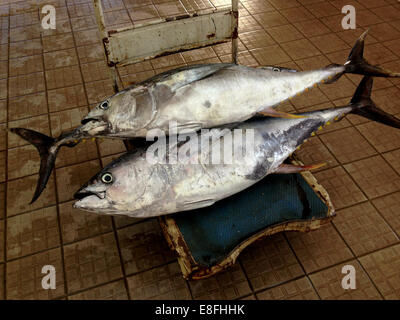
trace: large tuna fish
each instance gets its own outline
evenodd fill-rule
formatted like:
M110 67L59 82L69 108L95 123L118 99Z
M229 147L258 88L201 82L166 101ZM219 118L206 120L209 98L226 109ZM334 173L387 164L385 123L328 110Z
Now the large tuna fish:
M296 166L282 163L299 146L316 131L329 122L338 121L349 113L354 113L393 127L400 128L400 120L377 108L370 98L373 78L365 77L359 85L351 102L348 106L312 112L302 113L303 118L294 119L272 118L253 119L235 126L236 129L252 129L254 136L254 152L244 153L244 157L229 164L209 164L213 153L219 153L225 145L223 141L227 135L223 134L218 143L214 143L213 147L201 149L198 158L199 164L187 163L179 163L173 164L156 162L151 163L145 148L132 153L125 154L107 166L76 193L75 198L80 200L73 205L77 208L102 214L126 215L133 217L151 217L209 206L217 201L228 197L249 187L269 174L298 172L315 168L320 166ZM179 152L182 148L186 154L188 141L177 148ZM237 151L235 145L232 151ZM238 149L243 148L239 143Z
M128 139L136 137L145 137L149 130L157 128L168 134L171 120L177 123L175 130L179 132L194 132L202 128L210 128L230 123L245 121L258 113L270 116L292 118L297 116L275 111L274 107L321 82L333 82L345 73L351 73L382 77L400 77L400 73L396 73L368 64L363 56L365 32L357 41L349 56L348 60L344 65L332 64L322 69L299 72L289 72L285 69L255 68L226 63L198 65L180 68L157 75L135 86L126 89L112 96L99 104L82 120L82 125L72 131L54 139L27 129L13 128L12 131L36 146L40 153L41 163L38 182L32 202L36 200L45 187L53 167L58 150L62 146L72 147L82 139L93 137L108 137Z

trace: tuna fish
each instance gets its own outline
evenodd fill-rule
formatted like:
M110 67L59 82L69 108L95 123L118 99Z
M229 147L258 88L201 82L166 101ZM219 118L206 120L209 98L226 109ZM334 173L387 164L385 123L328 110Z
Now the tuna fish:
M370 98L373 79L365 76L358 87L351 102L347 106L299 114L303 117L293 119L275 118L255 118L239 124L228 130L239 129L252 129L254 133L254 152L245 154L243 158L228 164L210 164L211 153L220 151L225 134L221 135L219 144L213 144L212 148L201 149L198 158L198 164L179 162L175 164L157 162L149 163L145 148L124 154L99 172L74 195L78 200L73 206L77 208L102 214L123 215L134 217L146 217L157 216L209 206L220 200L239 192L259 181L269 174L299 172L319 167L321 165L297 166L283 163L304 141L325 125L339 120L349 113L353 113L396 128L400 128L400 120L378 108ZM182 144L178 149L185 148L189 141Z
M395 73L370 64L363 58L365 31L357 41L344 65L332 64L322 69L299 72L287 69L265 67L255 68L227 63L207 64L184 67L162 73L116 94L103 101L91 111L82 121L82 125L72 131L54 139L28 129L14 128L10 130L17 134L37 147L41 157L41 163L38 183L32 201L37 199L45 187L53 168L57 152L61 146L72 147L84 138L101 137L129 139L146 136L150 129L161 129L168 135L171 121L177 122L176 132L195 132L203 128L209 128L244 121L258 114L276 117L295 118L299 116L276 111L275 107L286 100L297 95L319 83L332 83L345 73L359 74L382 77L400 77L400 73Z

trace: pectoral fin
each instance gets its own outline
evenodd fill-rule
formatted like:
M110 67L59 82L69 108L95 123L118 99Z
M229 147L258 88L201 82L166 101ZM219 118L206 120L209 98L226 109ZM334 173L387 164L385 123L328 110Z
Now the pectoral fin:
M307 116L303 116L295 114L286 113L284 112L278 111L271 107L268 107L258 112L258 114L265 116L275 117L279 117L283 118L290 119L307 118Z
M322 163L318 164L305 166L303 166L288 164L281 164L275 172L277 174L300 173L299 172L315 170L320 168L326 165L326 163Z

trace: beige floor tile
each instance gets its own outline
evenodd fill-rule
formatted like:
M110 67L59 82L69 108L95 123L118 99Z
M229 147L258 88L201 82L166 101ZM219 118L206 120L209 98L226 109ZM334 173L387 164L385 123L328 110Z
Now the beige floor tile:
M152 70L147 70L149 71L137 72L139 73L128 74L121 76L121 79L125 88L141 82L155 75L155 72Z
M346 128L320 135L321 140L328 148L337 159L342 163L348 163L359 159L368 157L377 153L372 146L368 142L354 127L350 127Z
M127 278L130 295L132 300L148 300L146 299L157 300L163 299L172 300L190 300L191 298L187 283L182 276L180 268L177 262L175 262L137 274Z
M60 8L58 8L56 12L56 18L57 16L56 23L56 29L51 29L43 30L42 33L43 37L53 36L58 35L65 34L69 34L73 31L72 30L71 24L69 20L62 17L63 16L59 17L60 13Z
M164 238L158 222L155 218L141 223L138 223L126 228L118 230L118 236L121 250L122 258L125 268L126 274L130 274L144 271L170 262L176 259L174 252L170 250L165 239Z
M215 58L216 54L215 53L211 47L205 47L207 48L202 48L184 52L183 51L182 55L186 63L198 62L198 61L211 58Z
M7 259L13 259L17 258L54 248L60 245L60 241L58 227L56 206L37 210L17 216L11 217L7 219Z
M301 32L302 32L304 36L308 37L312 37L321 35L329 33L330 31L321 21L317 19L312 19L314 20L306 20L293 23L294 26Z
M247 48L249 50L260 48L276 44L276 43L270 35L264 30L255 30L255 31L243 33L240 34L239 37L242 42ZM214 51L216 51L218 55L229 54L231 53L230 46L226 46L229 47L227 52L218 50L218 49Z
M373 12L384 21L389 21L398 20L400 15L400 9L397 7L390 5L388 6L384 6L377 8L374 9Z
M29 204L33 196L36 186L38 175L34 175L10 181L7 182L7 217L13 216L17 214L34 210L56 204L55 193L54 177L55 176L51 175L46 188L43 192L38 200L32 204Z
M380 152L384 152L399 148L400 146L400 133L398 129L389 127L375 122L367 122L369 123L362 124L357 127L365 138Z
M320 169L316 171L324 170L338 165L338 163L331 153L321 141L318 137L311 137L307 142L302 144L300 149L296 151L296 156L305 164L312 164L325 163L326 165Z
M289 22L286 18L277 11L273 11L269 12L265 12L257 14L253 16L260 25L266 30L271 27L274 27L288 24Z
M346 242L357 256L363 255L365 254L390 245L399 242L399 239L389 226L382 218L369 201L364 203L360 204L337 212L337 216L334 220L334 224Z
M109 74L108 67L104 61L95 61L97 62L93 62L86 64L82 64L81 67L83 78L85 82L91 82L101 80L109 80Z
M4 264L0 264L0 300L3 300L5 298L4 295L4 285L5 281L4 276Z
M313 173L319 183L326 189L332 201L335 208L338 209L352 205L366 200L366 198L361 191L357 186L351 179L349 175L345 172L343 168L339 167L334 167L336 168L329 169L319 172Z
M6 299L13 300L13 299L30 300L44 300L60 298L65 295L64 288L64 283L63 268L61 262L61 251L59 248L39 253L7 263L6 280ZM44 274L42 274L42 268L47 265L54 266L56 273L56 289L52 290L43 289L42 285L41 285Z
M328 53L336 51L343 49L347 49L350 50L350 46L347 44L336 35L334 34L330 34L328 35L324 35L311 38L310 39L314 46L319 49L322 53Z
M249 32L257 30L262 29L262 27L251 15L247 16L239 17L239 33Z
M10 29L10 42L14 42L30 40L40 38L41 25L37 24L33 24L33 25L26 26Z
M302 277L302 278L292 281L270 289L268 289L257 294L257 298L260 300L319 300L318 296L310 281L306 277Z
M302 33L299 32L293 25L289 24L288 25L284 25L273 27L267 29L268 32L276 42L280 43L292 41L301 39L304 37Z
M63 110L72 109L78 107L86 106L88 104L85 93L83 85L75 85L75 86L59 88L57 89L49 90L48 93L49 108L50 112L65 111Z
M369 63L374 64L378 64L380 65L391 61L398 60L398 57L390 50L387 47L380 43L377 43L373 44L369 44L365 45L364 54L365 59L367 59Z
M400 190L400 177L385 161L381 156L376 156L362 160L345 165L345 168L363 191L370 199Z
M90 29L79 31L74 32L75 42L76 42L76 46L81 46L93 44L98 44L99 35L98 34L98 30L99 29L95 28L94 29Z
M357 13L357 25L364 27L371 25L376 24L383 22L383 19L380 18L370 10L359 10Z
M90 15L88 16L84 16L72 18L71 19L70 21L71 25L73 31L77 31L95 28L97 26L96 21L96 19L94 15Z
M349 259L353 257L352 253L331 224L328 224L315 231L307 233L289 232L287 234L288 239L296 255L307 273L310 273L336 264Z
M399 159L400 154L400 150L397 150L383 154L384 157L389 164L400 174L400 157Z
M73 199L74 193L79 190L79 188L97 173L100 169L100 165L98 160L92 160L94 161L85 162L70 166L56 169L57 179L57 184L58 200L62 202Z
M255 1L247 0L245 1L241 1L246 10L251 14L257 14L263 12L275 11L275 9L273 5L266 1Z
M49 124L48 117L46 114L44 115L9 122L9 128L15 128L19 127L28 128L42 133L46 135L50 135L50 129ZM28 145L29 143L17 135L9 132L8 137L8 148L12 148L20 146Z
M4 262L5 253L5 249L4 246L5 246L4 242L5 228L5 222L4 220L0 220L0 236L2 240L0 242L0 262Z
M178 2L168 2L164 3L156 4L155 6L161 17L170 17L172 16L185 14L185 11L183 6Z
M16 148L8 150L8 179L15 179L34 174L39 172L40 164L40 158L36 148L31 145Z
M392 247L381 250L360 258L361 263L385 299L396 300L400 299L400 244Z
M127 300L128 298L126 289L125 284L122 280L115 282L94 288L68 297L69 300Z
M46 52L56 51L68 49L74 47L74 42L72 33L66 33L62 34L43 37L43 51Z
M1 183L0 186L0 219L4 219L6 216L5 199L5 197L6 183Z
M62 239L64 244L75 242L104 233L112 231L112 222L111 217L86 212L73 208L74 201L64 203L59 205L60 219L60 223L62 235Z
M3 123L7 121L7 101L5 100L0 100L0 123Z
M151 5L147 5L139 7L131 8L128 9L129 15L134 22L137 23L141 23L144 21L149 21L154 19L158 19L161 17L160 16L156 8L152 3Z
M47 89L51 90L52 89L77 85L82 83L82 79L80 69L79 71L79 66L75 65L76 66L70 66L49 70L45 72L46 77Z
M260 65L268 66L269 65L273 65L278 66L283 63L286 62L290 61L292 59L277 45L273 45L268 47L252 50L251 53L253 55Z
M166 68L167 67L178 66L185 63L185 61L181 53L177 53L170 55L161 57L151 60L151 63L154 69Z
M44 54L44 63L46 70L53 69L70 66L79 64L78 63L78 59L75 50L75 48L70 48L72 49L68 49L60 51L56 51L45 53Z
M251 293L251 290L247 281L244 273L239 264L237 263L226 271L218 274L212 277L201 280L193 280L189 282L192 294L194 299L205 300L232 300Z
M310 278L320 297L324 300L378 300L382 299L379 293L375 287L356 260L352 260L343 264L312 274ZM343 289L342 285L342 281L346 274L342 273L342 268L346 265L354 266L356 273L356 289Z
M305 39L299 39L301 40L297 40L281 44L282 47L288 54L293 60L297 60L306 58L311 57L316 55L320 55L320 51L314 46L312 44L309 40Z
M94 15L93 3L89 2L84 2L73 5L75 4L69 5L67 6L70 18L79 17L79 16Z
M10 43L10 58L17 58L27 56L37 55L42 53L42 46L41 39L32 39L32 40L16 42L14 43Z
M126 216L114 216L113 219L115 223L116 228L120 229L121 228L137 223L147 220L148 219L140 218L134 218ZM108 158L104 158L102 159L106 159Z
M322 85L318 87L323 91L323 92L330 100L334 100L347 97L350 98L352 97L356 89L356 85L346 77L342 77L333 85Z
M6 170L6 152L4 151L2 152L0 152L0 182L4 182L6 179L6 174L5 176Z
M89 44L79 47L77 47L77 49L79 60L81 64L88 63L104 59L104 48L99 44Z
M398 200L400 196L400 192L398 192L393 194L389 195L373 200L372 202L387 222L399 236L400 234L400 204Z
M372 36L373 36L381 41L381 42L386 41L392 40L400 38L400 31L398 30L390 24L386 22L380 24L374 25L370 32Z
M9 97L21 96L43 91L45 90L44 74L42 71L37 73L33 73L9 78ZM0 95L0 99L4 97Z
M68 287L68 294L72 293L115 280L122 277L122 271L116 243L113 233L109 233L72 244L64 246L64 259L66 276Z
M47 113L47 105L46 96L45 92L39 92L41 93L36 93L29 95L13 98L9 100L9 120L11 121L25 118L29 118L41 115Z
M241 254L239 258L242 263L248 278L254 290L270 287L295 278L303 274L300 264L297 261L287 242L281 234L278 234L257 242L245 249Z
M114 93L111 81L108 78L107 80L103 80L89 83L85 84L88 98L90 104L94 104L100 102Z
M312 88L307 91L300 94L290 99L291 103L293 104L295 108L302 112L306 112L307 111L323 109L333 107L329 100L319 87L315 87L317 88Z
M321 18L334 15L340 13L340 10L328 2L319 2L321 3L317 3L310 5L306 5L306 7L312 14L318 18Z

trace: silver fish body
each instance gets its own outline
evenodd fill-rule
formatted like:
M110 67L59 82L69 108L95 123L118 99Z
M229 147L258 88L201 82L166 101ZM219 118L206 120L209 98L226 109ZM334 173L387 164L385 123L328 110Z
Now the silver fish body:
M129 138L136 137L145 137L151 129L161 129L168 135L170 128L171 122L176 122L177 126L174 130L179 133L193 132L203 128L210 128L220 126L225 124L244 121L268 108L273 107L288 99L297 95L318 83L336 76L344 72L345 66L333 65L322 69L302 72L290 72L286 70L278 72L265 68L255 68L231 64L207 64L188 67L170 72L163 76L154 78L120 92L106 100L107 110L103 108L103 102L89 113L83 122L100 121L107 123L108 128L101 133L109 137Z
M247 130L254 130L254 151L230 164L210 164L209 160L214 152L219 152L224 146L225 134L219 138L219 144L215 144L210 150L200 150L198 164L182 164L149 163L145 150L138 151L134 153L127 153L107 166L75 195L79 200L73 205L77 208L103 214L124 215L135 217L150 217L205 207L247 188L263 178L267 175L276 172L285 159L315 131L321 126L349 112L351 107L345 107L329 110L307 113L308 118L298 119L283 119L279 118L255 119L238 125L234 129ZM101 178L107 174L112 176L112 183L104 183ZM184 148L187 142L177 149Z

